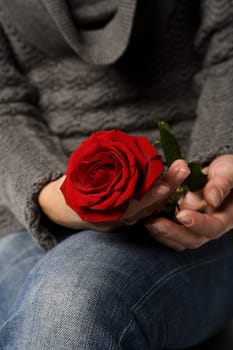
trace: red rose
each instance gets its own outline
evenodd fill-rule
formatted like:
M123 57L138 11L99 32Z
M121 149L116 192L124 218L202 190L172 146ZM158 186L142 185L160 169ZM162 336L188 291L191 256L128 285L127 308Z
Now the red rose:
M82 142L79 148L71 154L66 173L66 178L61 187L62 192L68 205L84 220L93 223L114 221L119 219L125 212L129 204L129 200L132 198L139 200L152 186L157 178L163 171L163 164L161 159L156 150L145 137L137 136L131 136L118 130L113 130L109 131L100 131L93 134L86 140Z

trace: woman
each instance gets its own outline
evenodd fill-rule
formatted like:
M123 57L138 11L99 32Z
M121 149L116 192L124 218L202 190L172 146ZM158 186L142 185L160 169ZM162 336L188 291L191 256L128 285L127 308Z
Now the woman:
M233 227L233 209L232 192L233 180L232 67L231 16L233 9L233 1L202 1L199 8L196 3L183 0L178 2L113 0L84 1L78 0L34 0L5 2L0 0L0 151L1 216L0 267L0 349L109 349L184 348L199 342L223 328L233 315L232 291L233 250L225 233ZM200 161L208 175L208 182L203 191L186 195L181 202L176 222L150 214L158 210L190 173L185 160L174 161L166 176L156 183L139 203L131 202L123 218L129 222L141 221L136 225L124 227L121 222L95 225L84 222L66 205L60 190L69 154L94 130L119 128L130 133L146 135L151 140L156 138L155 126L160 118L170 122L188 159Z

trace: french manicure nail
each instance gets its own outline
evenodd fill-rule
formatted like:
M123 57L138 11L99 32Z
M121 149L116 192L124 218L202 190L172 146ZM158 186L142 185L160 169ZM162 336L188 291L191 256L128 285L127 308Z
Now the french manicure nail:
M221 203L222 200L221 195L219 191L220 190L218 190L214 188L213 188L210 190L209 197L212 203L215 207L218 207Z
M188 214L181 212L179 212L176 216L176 217L180 223L181 223L186 226L190 226L192 223L192 219Z
M190 170L188 168L182 167L184 168L180 168L176 176L176 177L178 181L182 181L185 180L190 173Z

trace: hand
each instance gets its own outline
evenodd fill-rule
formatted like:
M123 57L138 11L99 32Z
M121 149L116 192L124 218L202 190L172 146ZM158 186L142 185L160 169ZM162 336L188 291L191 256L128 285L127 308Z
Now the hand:
M66 177L64 176L50 183L43 188L40 193L38 199L40 207L50 220L56 223L76 230L93 229L102 232L110 232L118 227L122 226L122 221L131 222L135 222L143 218L149 217L152 213L161 211L169 197L184 180L189 174L188 166L184 160L176 160L171 166L168 172L161 180L157 181L152 189L146 193L142 200L138 201L132 199L126 212L120 221L110 223L92 224L82 220L66 203L61 191L60 192L60 187Z
M38 202L42 210L50 220L57 224L68 227L68 228L75 229L79 230L83 228L83 224L81 219L70 207L66 205L65 200L60 190L60 187L63 182L65 178L65 175L60 178L47 184L40 192L38 198Z
M66 203L63 195L60 189L62 184L65 179L65 175L60 178L47 184L39 193L38 202L42 210L50 220L57 224L73 229L78 231L88 229L92 229L105 232L113 230L117 223L94 225L82 220L77 213L70 208Z
M141 219L144 219L160 212L163 210L168 200L175 191L183 182L190 173L187 163L181 159L173 162L168 171L161 179L156 181L154 186L145 194L143 198L139 201L132 199L126 212L122 217L123 221L135 223Z
M179 203L181 209L176 216L178 223L169 220L165 218L153 219L146 223L147 228L154 238L162 243L176 250L193 249L197 248L209 241L213 239L217 239L233 227L233 154L218 157L204 170L208 175L208 181L203 190L195 193L188 192L184 198Z

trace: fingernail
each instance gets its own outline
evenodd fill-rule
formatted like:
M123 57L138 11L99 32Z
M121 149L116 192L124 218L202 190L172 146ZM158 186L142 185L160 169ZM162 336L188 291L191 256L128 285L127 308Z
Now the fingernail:
M181 223L186 226L190 226L192 223L192 219L188 214L181 212L179 212L176 216L176 217L180 223Z
M190 172L189 168L183 168L185 167L181 168L180 168L176 176L177 180L180 182L184 181L188 176L190 173Z
M159 185L159 186L153 189L152 192L153 197L157 198L158 197L163 196L169 193L170 189L170 187L166 185Z
M218 190L214 188L213 187L210 191L209 196L210 199L212 204L216 207L217 207L221 204L222 198L220 193L219 190Z

